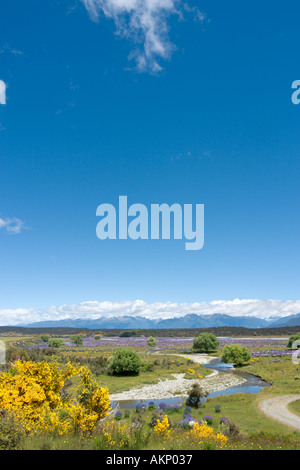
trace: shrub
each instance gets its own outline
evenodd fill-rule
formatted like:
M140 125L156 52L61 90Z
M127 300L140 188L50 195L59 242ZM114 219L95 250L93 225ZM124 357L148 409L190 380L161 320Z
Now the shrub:
M157 345L157 340L151 336L150 336L147 341L147 345L151 347L153 347Z
M199 352L208 353L214 351L218 348L219 344L219 342L216 336L211 333L201 333L198 337L194 338L193 347L194 350L198 350Z
M90 363L90 368L91 370L96 376L101 375L105 373L108 366L108 358L105 356L104 355L100 355L95 358L93 358L91 365Z
M50 348L58 348L62 347L65 343L63 339L59 338L52 338L54 339L50 339L48 344Z
M144 363L143 366L143 370L146 372L153 372L155 369L155 367L153 363Z
M170 428L170 424L167 415L166 414L162 420L158 419L157 422L156 427L155 425L154 430L157 436L163 437L167 437L170 433L172 431L168 428Z
M48 342L49 341L49 337L46 335L41 335L41 338L43 342Z
M17 360L25 360L25 361L29 359L29 353L25 350L23 348L11 346L11 347L8 348L6 352L6 361L7 363L11 363Z
M119 337L132 337L137 336L137 332L134 330L132 331L124 331L121 333L120 333Z
M50 348L48 347L47 349L43 350L42 351L45 356L59 355L60 357L60 354L58 354L57 349L57 348L50 347ZM33 359L31 355L30 353L30 358Z
M208 450L214 448L214 443L218 444L222 448L228 441L228 437L222 433L215 434L214 429L206 423L201 424L201 423L196 422L189 433L189 437L198 443L203 445L203 448Z
M77 345L75 346L79 346L83 344L83 340L81 335L75 335L71 337L71 342L75 344Z
M138 354L134 351L130 349L124 348L118 348L114 353L111 363L111 367L113 374L118 375L135 375L139 373L142 364Z
M8 414L7 410L0 410L0 450L14 450L20 448L21 439L25 434L21 427L19 423L12 414Z
M241 435L240 431L237 425L234 421L230 421L226 418L222 418L224 419L222 426L222 433L226 436L231 439L238 439Z
M222 361L226 363L230 363L238 365L240 365L250 360L251 358L251 354L249 350L244 346L241 346L237 344L232 344L234 345L226 345L223 351L222 360Z
M205 393L201 387L196 381L192 386L187 399L186 401L186 405L190 407L199 408L201 405L201 400L205 395Z
M24 362L16 361L11 369L0 375L0 407L14 413L15 417L26 431L30 433L42 431L55 431L61 435L76 432L90 433L95 427L99 420L107 416L110 406L109 392L107 388L99 388L98 384L92 379L90 370L84 367L76 368L69 364L61 369L57 363L36 362L28 361ZM77 402L64 396L64 388L67 379L75 375L79 375L81 379L77 392Z
M165 414L163 410L159 409L156 409L156 410L152 415L150 423L150 426L155 427L157 425L157 421L160 420L160 421L163 420Z
M295 335L291 335L289 339L287 347L289 348L293 348L294 347L295 349L300 348L300 333L296 333ZM293 346L294 341L295 342L297 342L296 345Z

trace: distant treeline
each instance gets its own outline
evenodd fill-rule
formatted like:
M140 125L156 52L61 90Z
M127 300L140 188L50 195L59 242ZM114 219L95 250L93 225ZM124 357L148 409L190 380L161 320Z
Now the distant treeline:
M100 333L105 336L139 337L143 336L147 337L151 336L158 337L194 337L203 332L207 332L212 333L217 336L276 336L284 335L289 336L300 331L300 326L286 327L268 328L252 329L241 327L218 327L206 328L184 329L136 329L132 330L116 329L107 329L97 330L85 328L55 327L35 328L31 328L11 326L2 326L0 329L0 334L31 335L37 335L48 334L52 336L67 336L75 334L81 334L93 336Z

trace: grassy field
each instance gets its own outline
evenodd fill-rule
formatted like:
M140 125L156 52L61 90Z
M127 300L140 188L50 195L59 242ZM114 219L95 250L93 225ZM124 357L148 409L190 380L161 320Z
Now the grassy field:
M299 393L300 389L300 371L299 366L293 363L290 357L285 357L277 359L278 363L274 361L274 358L268 357L263 357L254 363L245 367L244 370L252 374L260 377L264 380L272 384L272 386L266 390L267 393L278 394L288 394Z
M32 337L34 336L26 336L21 335L17 336L0 336L0 340L4 342L6 345L7 346L11 344L13 344L12 345L17 343L20 341L25 341L23 340L29 341L34 338Z
M300 417L300 400L298 400L293 402L288 405L289 410L295 414L299 415Z

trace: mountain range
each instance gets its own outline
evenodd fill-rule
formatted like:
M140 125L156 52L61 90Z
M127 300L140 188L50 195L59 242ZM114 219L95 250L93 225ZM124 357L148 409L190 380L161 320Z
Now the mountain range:
M206 315L188 314L182 317L166 319L151 319L143 317L126 316L106 317L102 317L95 319L66 319L54 321L44 321L27 324L23 324L18 326L35 328L64 327L97 329L168 329L202 328L223 327L227 326L234 327L257 328L300 326L300 313L297 314L278 318L263 319L250 316L233 316L225 314L216 314Z

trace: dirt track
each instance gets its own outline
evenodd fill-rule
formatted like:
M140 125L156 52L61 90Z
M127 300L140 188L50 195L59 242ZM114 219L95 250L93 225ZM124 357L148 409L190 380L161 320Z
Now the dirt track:
M292 413L287 407L289 403L296 400L300 400L300 395L285 395L283 396L275 396L271 398L265 400L260 403L260 408L265 414L274 419L297 430L300 430L300 417Z

